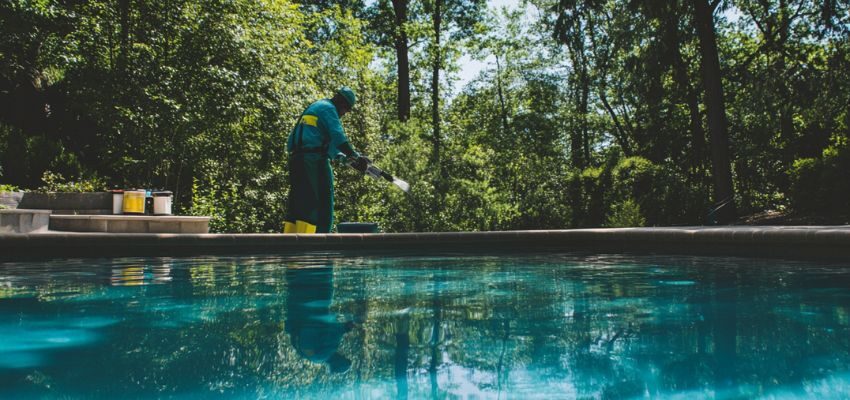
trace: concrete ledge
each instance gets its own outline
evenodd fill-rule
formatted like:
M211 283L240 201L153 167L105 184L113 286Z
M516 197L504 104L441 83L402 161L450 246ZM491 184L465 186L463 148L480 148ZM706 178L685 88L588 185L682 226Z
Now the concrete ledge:
M138 216L130 215L55 215L50 216L49 230L71 232L94 232L117 233L156 234L168 233L179 234L204 234L209 232L209 217L193 216L152 216L142 215Z
M52 210L52 214L57 215L113 215L113 211L110 207L110 209L97 209L77 210L67 209L69 210L61 209L56 209Z
M0 233L32 233L47 232L48 228L50 214L50 210L5 209L0 210Z
M348 234L289 235L279 234L170 234L130 233L118 235L110 233L107 225L105 233L82 233L0 234L0 258L11 259L31 256L78 257L125 256L147 256L256 253L295 253L322 251L402 252L420 254L476 252L495 253L506 251L550 251L722 255L761 256L791 258L837 258L850 260L850 226L822 227L696 227L597 229L446 233ZM69 221L89 218L97 222L98 216L63 216ZM135 217L145 219L162 217Z
M35 209L64 210L93 210L112 209L112 194L107 192L72 193L60 192L39 193L33 192L17 192L3 195L4 201L10 203L18 203L12 208Z
M0 192L0 205L8 209L17 209L24 195L24 192Z

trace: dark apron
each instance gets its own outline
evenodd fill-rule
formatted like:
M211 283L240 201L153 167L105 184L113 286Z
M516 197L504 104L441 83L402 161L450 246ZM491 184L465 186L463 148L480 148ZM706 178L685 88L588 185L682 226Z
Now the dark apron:
M294 222L300 220L316 225L316 233L329 233L333 225L334 215L334 192L333 185L334 179L326 146L318 148L304 148L302 142L303 124L301 120L303 114L298 120L296 143L295 150L290 154L289 161L290 185L286 221Z

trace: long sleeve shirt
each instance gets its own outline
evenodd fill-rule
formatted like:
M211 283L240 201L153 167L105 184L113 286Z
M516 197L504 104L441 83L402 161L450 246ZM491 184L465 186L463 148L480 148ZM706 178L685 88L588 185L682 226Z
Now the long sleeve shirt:
M292 153L298 150L327 148L326 155L333 160L341 154L339 146L348 141L335 106L329 99L322 99L311 104L305 111L289 136L287 143L288 152ZM299 145L299 134L300 136L300 148Z

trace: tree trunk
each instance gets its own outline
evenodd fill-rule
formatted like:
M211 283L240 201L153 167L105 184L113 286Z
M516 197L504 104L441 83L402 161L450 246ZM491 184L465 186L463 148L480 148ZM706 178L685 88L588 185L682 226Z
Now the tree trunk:
M581 117L581 123L582 127L581 132L582 158L582 168L587 167L590 161L589 126L588 118L589 112L589 102L590 84L589 73L586 67L582 67L583 71L581 85L581 97L580 101Z
M442 0L436 0L434 5L433 18L434 39L435 39L432 64L432 80L431 84L432 98L432 108L431 112L432 116L433 136L433 157L434 165L439 168L441 164L440 158L441 144L440 115L440 104L439 81L441 66L441 43L440 39L441 35L441 6Z
M129 45L130 25L130 0L119 0L118 4L119 8L120 33L118 63L117 63L119 80L123 81L126 79L127 71L127 65Z
M500 59L498 55L496 55L496 61L497 69L496 73L498 97L500 106L500 117L501 117L503 133L507 133L509 124L508 126L507 110L503 92L503 88L501 78L501 66Z
M570 57L573 65L576 70L570 79L577 122L572 128L570 134L570 159L572 167L580 171L586 168L586 161L584 156L587 106L588 87L589 81L586 77L587 67L584 57L583 39L574 39L574 42L567 42L570 52ZM572 227L581 227L585 225L587 203L583 200L582 179L573 179L567 190L572 210L571 221Z
M587 123L588 93L589 89L587 80L584 78L585 72L581 71L576 83L575 92L576 109L578 116L578 120L579 126L573 130L570 141L571 149L571 159L573 166L579 169L583 169L587 166L585 158L585 139L587 128ZM584 66L579 68L585 68Z
M398 117L400 121L406 121L409 119L411 106L410 97L410 75L409 56L408 52L409 48L408 38L405 26L407 19L408 0L392 0L393 7L395 14L396 33L395 34L395 47L397 59L397 66L398 86L397 99Z
M715 198L715 205L720 207L716 214L717 221L724 224L733 221L736 216L730 161L728 131L728 125L726 114L713 14L714 8L709 5L709 0L696 0L694 13L697 32L699 37L705 93L705 100L708 118Z
M795 132L793 118L794 114L791 83L782 78L782 83L777 85L780 102L779 110L781 143L785 146L782 156L782 160L786 168L791 168L796 157ZM784 49L789 39L792 22L788 5L785 1L780 1L778 21L779 37L775 47L777 54L775 75L781 77L789 77L786 57ZM780 189L786 192L790 189L790 181L787 174L782 173L778 177Z
M690 169L692 174L698 174L703 170L705 159L705 132L702 125L702 119L699 107L699 98L698 93L691 82L688 73L688 67L681 53L682 40L679 25L680 16L678 12L680 5L674 2L673 7L665 8L665 38L671 48L674 78L688 108L691 132L691 146Z
M577 118L577 126L570 132L570 160L574 168L585 169L586 165L584 154L585 133L587 129L587 114L589 90L589 79L587 78L586 63L583 54L584 50L582 46L574 43L570 48L571 60L576 70L571 78L572 89L574 98L574 105Z

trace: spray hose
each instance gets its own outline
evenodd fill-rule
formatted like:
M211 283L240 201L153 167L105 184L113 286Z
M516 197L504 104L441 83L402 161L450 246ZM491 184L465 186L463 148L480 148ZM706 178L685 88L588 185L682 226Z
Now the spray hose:
M406 182L393 176L377 167L369 159L364 171L355 166L356 162L352 160L347 163L349 166L360 171L376 180L385 180L393 184L406 193L409 193L410 185Z

